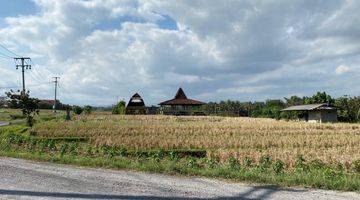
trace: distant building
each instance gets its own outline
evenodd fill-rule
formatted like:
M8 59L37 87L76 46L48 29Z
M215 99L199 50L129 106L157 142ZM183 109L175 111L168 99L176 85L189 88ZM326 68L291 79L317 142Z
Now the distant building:
M145 112L149 115L154 115L159 114L159 107L155 106L149 106L151 107L147 107L147 112Z
M135 93L130 99L126 107L125 114L134 115L145 115L147 109L146 109L144 101L138 93Z
M38 108L41 109L53 109L53 108L55 101L55 100L42 99L40 100L39 100L38 104ZM60 102L56 103L59 104L59 103Z
M321 123L326 122L337 122L337 108L328 104L324 103L325 104L312 104L304 105L292 106L282 110L282 111L287 112L295 111L300 112L299 119L304 121L311 122L317 122Z
M206 103L204 103L200 101L191 99L188 99L184 92L182 88L179 88L174 98L160 103L159 104L161 107L160 112L161 114L170 115L204 115L203 111L197 110Z

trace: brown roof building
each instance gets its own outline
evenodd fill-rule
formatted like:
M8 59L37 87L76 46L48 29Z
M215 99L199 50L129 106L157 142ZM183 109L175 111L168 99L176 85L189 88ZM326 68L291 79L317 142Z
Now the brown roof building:
M202 114L197 111L194 112L194 110L199 110L197 109L201 106L206 104L205 103L200 101L187 98L182 88L179 88L174 98L160 103L159 104L161 107L161 112L162 114L175 115L185 115Z
M125 113L128 114L133 115L142 114L142 115L146 114L146 109L144 101L141 96L137 93L135 93L130 99L126 107L126 109Z

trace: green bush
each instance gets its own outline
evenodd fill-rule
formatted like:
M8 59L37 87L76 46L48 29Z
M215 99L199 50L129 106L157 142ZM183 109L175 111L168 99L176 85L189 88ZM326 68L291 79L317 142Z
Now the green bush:
M325 165L321 160L317 159L313 160L309 163L309 165L310 169L314 169L317 170L322 169L326 166Z
M86 105L85 107L84 105L83 112L86 114L91 114L92 110L92 107L88 105Z
M308 170L308 166L306 165L304 156L302 155L298 155L295 160L295 170L298 172L306 171Z
M173 160L178 160L179 158L179 157L177 153L173 151L172 150L169 154L169 156L170 160L175 161Z
M262 169L266 169L270 168L271 164L272 160L271 162L271 157L267 155L263 155L265 156L261 156L259 164L259 167Z
M197 162L195 158L191 157L187 159L187 166L193 168L193 167L197 167Z
M212 169L213 168L217 167L218 165L218 161L216 159L212 158L208 159L206 159L206 161L207 167Z
M74 156L78 155L78 147L76 143L72 143L69 148L69 153L70 153Z
M353 162L353 167L355 172L360 173L360 159Z
M228 158L227 162L228 166L232 169L237 169L241 166L240 165L238 161L235 157L232 156Z
M64 143L66 144L62 144L60 148L60 154L61 156L65 155L68 148L68 144Z
M243 163L245 167L251 167L253 163L253 160L249 157L245 157L244 159L244 163Z
M121 115L125 114L125 109L126 103L125 101L121 101L117 103L118 104L114 106L112 110L112 114L123 114Z
M92 156L93 154L93 150L92 146L87 146L86 149L86 155L88 156Z
M83 108L79 106L73 106L73 112L78 115L79 115L83 112Z
M49 150L53 150L52 151L56 150L56 148L55 141L53 140L49 140L48 145Z
M157 151L153 154L153 158L158 162L162 159L163 159L165 154L164 150L159 150Z
M285 168L285 164L284 162L280 160L276 160L272 165L272 167L275 173L278 174L283 173Z
M127 149L125 147L121 147L119 150L119 155L124 157L128 155Z

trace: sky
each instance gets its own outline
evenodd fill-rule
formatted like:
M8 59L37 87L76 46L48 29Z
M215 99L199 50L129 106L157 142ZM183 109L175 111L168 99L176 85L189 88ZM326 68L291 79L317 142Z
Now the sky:
M18 55L32 58L32 69L26 70L26 84L32 95L41 99L52 99L54 95L54 85L51 78L59 75L59 99L64 103L84 105L112 105L119 99L127 100L137 91L149 106L173 98L178 88L182 86L188 97L206 102L223 100L256 101L294 96L309 96L318 91L325 91L335 97L345 95L360 96L360 1L354 0L222 0L162 0L10 0L2 1L0 9L0 44L7 49L0 47L0 95L12 88L21 88L21 72L15 68L15 64L11 57Z

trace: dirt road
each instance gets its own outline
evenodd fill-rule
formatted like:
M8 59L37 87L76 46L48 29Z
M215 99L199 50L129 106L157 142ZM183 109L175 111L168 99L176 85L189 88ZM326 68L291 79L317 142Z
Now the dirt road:
M231 183L209 179L201 178L187 178L135 172L100 169L93 169L62 165L44 163L40 163L10 158L0 158L0 199L131 199L135 200L142 199L174 199L178 200L187 199L276 199L326 199L330 200L341 199L360 199L360 194L354 193L347 193L319 190L285 189L274 187L251 186L244 184Z

